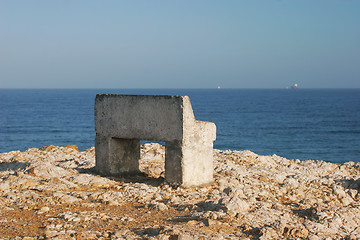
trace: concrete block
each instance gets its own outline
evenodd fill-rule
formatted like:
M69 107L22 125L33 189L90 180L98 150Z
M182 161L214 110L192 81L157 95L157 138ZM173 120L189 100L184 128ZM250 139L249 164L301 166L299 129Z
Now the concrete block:
M161 141L166 142L165 165L165 178L169 183L186 186L194 186L211 183L213 179L213 142L216 138L216 127L214 123L195 120L189 96L165 96L98 94L95 100L95 123L96 137L95 141L96 159L96 168L99 173L105 175L113 175L135 174L139 172L140 146L140 140Z

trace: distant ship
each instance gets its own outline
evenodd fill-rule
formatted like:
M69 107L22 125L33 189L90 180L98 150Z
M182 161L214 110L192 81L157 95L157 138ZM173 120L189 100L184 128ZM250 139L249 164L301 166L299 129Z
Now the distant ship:
M299 87L297 83L294 84L290 87L286 87L286 89L298 89L298 87Z
M298 89L298 84L296 83L292 85L291 88L292 89Z
M217 89L221 89L221 86L217 86Z

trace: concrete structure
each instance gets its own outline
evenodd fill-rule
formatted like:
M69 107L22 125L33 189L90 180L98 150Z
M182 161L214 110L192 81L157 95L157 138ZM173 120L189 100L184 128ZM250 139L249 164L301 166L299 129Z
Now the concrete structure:
M140 147L140 140L161 141L166 142L165 165L165 178L169 183L187 186L195 186L209 183L213 181L213 142L216 138L216 127L214 123L195 120L189 96L157 96L135 95L121 95L107 94L105 95L97 95L95 101L95 123L96 137L95 141L96 155L96 168L99 173L105 175L112 175L135 174L139 172Z

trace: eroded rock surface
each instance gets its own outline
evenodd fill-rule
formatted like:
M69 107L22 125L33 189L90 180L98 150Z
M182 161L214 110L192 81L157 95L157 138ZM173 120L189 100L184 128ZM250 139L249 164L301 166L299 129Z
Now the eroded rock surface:
M23 152L16 151L0 154L0 239L243 239L360 239L360 163L348 162L342 165L310 160L306 161L290 160L277 156L261 156L249 151L226 151L214 150L215 176L214 184L202 187L186 188L171 186L164 181L164 147L157 144L145 144L141 150L140 168L143 174L138 176L115 178L99 176L92 170L95 164L94 147L80 153L75 146L60 147L49 146L42 149L29 149Z

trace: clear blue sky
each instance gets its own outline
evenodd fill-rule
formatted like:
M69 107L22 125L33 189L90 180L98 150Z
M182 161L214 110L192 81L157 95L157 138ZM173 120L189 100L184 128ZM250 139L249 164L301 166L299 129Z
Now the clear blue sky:
M0 0L0 88L213 88L219 85L228 88L282 88L297 82L302 88L360 88L360 0L226 0L190 0L168 1L130 0L126 1L114 0L99 1L85 0L59 0L55 1L43 0Z

